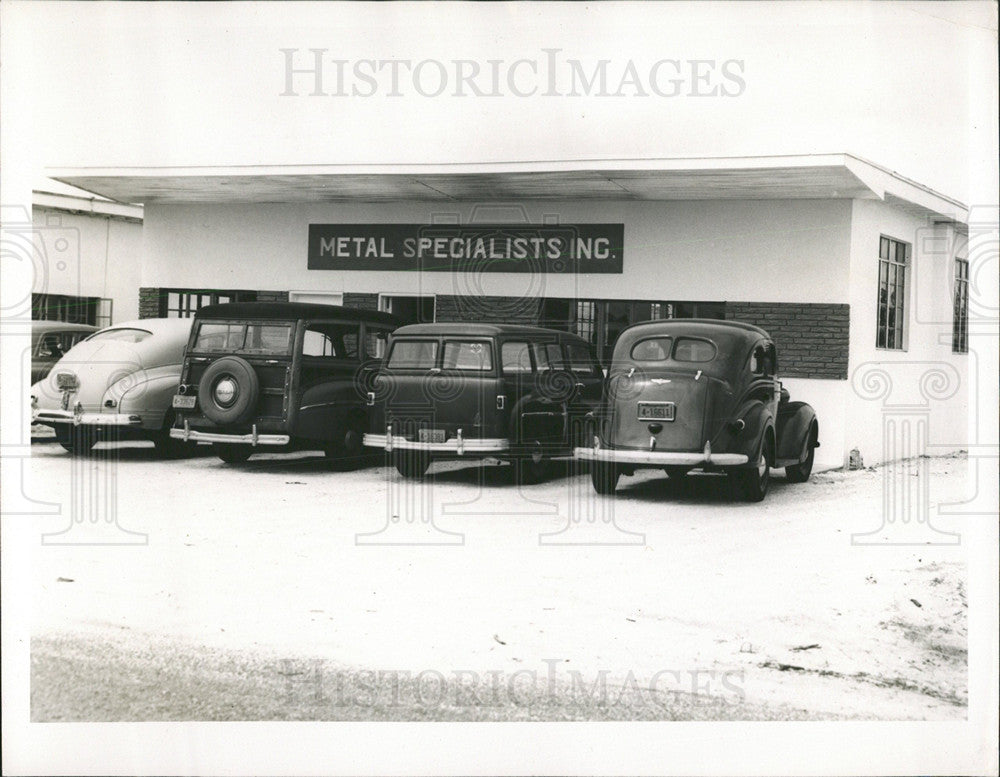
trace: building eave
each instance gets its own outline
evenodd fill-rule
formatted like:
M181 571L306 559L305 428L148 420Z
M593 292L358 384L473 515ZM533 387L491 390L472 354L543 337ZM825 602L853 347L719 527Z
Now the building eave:
M220 203L455 201L577 200L581 199L657 201L760 199L899 199L932 218L964 223L968 211L961 203L851 154L813 154L788 156L462 163L229 166L213 167L83 167L51 169L46 173L56 180L122 203Z

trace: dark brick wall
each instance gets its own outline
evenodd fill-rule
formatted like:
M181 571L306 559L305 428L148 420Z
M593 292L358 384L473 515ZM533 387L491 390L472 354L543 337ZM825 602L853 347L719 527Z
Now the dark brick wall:
M345 292L343 295L343 305L347 307L365 310L378 310L378 293L353 293Z
M740 321L761 327L774 338L778 353L779 377L846 379L848 370L850 313L848 304L818 304L743 302L726 302L726 319Z
M438 295L436 299L436 320L443 322L470 321L485 321L501 323L511 323L537 325L540 318L541 300L516 297L482 297Z
M160 288L141 287L139 290L139 318L155 318L160 316Z

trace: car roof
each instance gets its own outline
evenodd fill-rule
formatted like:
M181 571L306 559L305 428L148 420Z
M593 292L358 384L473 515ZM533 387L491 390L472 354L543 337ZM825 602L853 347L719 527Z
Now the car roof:
M477 336L513 335L539 339L551 339L557 337L589 345L586 340L574 334L565 331L527 325L495 323L457 322L438 322L434 323L412 324L401 327L392 334L394 338L402 336L445 336L454 335Z
M178 336L189 334L193 322L193 318L147 318L123 322L103 328L100 332L122 329L138 329L148 331L154 335L165 334L169 335L174 334Z
M311 303L287 302L236 302L204 306L197 311L196 318L201 319L211 318L220 319L297 319L353 320L362 319L369 322L398 325L399 321L396 317L386 312L340 306Z
M770 335L762 328L739 321L729 320L686 318L678 319L663 319L644 322L635 324L622 331L621 336L627 334L644 336L651 333L663 331L672 335L681 334L688 334L696 336L709 336L713 334L722 333L739 336L741 332L751 339L765 338L771 340Z
M59 321L45 320L33 320L31 324L32 334L42 334L55 331L68 332L96 332L99 328L91 325Z

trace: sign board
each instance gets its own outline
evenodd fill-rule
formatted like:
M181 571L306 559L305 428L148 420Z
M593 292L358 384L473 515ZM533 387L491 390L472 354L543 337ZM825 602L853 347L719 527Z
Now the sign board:
M381 223L377 224L313 224L309 226L308 270L458 271L536 273L622 273L624 224L536 225L512 224L438 225Z

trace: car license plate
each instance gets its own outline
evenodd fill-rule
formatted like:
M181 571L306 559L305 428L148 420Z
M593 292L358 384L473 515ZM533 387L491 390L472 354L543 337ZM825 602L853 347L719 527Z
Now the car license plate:
M445 430L429 429L420 429L418 432L418 439L420 442L435 443L445 443Z
M640 402L638 405L638 418L641 420L654 420L673 421L675 418L675 403L671 402Z
M172 408L185 409L193 409L196 405L196 396L192 395L173 395Z

